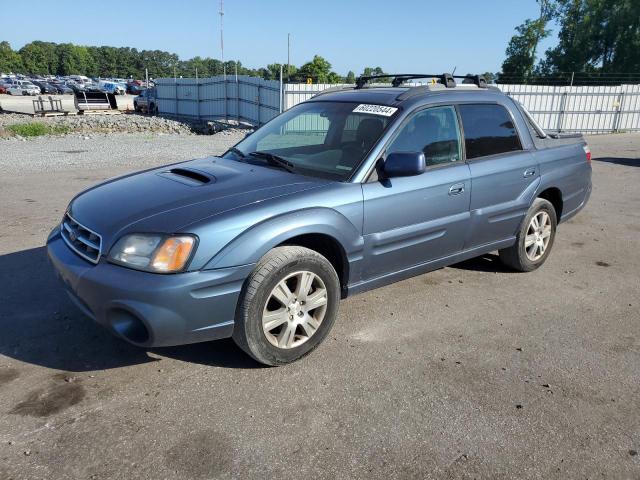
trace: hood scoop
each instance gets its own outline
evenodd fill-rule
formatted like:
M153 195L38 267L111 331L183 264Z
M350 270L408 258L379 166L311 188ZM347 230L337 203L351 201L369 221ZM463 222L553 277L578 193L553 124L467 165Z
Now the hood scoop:
M215 177L196 170L184 168L174 168L170 170L158 173L158 175L183 184L196 187L205 185L211 183L215 183L216 179Z

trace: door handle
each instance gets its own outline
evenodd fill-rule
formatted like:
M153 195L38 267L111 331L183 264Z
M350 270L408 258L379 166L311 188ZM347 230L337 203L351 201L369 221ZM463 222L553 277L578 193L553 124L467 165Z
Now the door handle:
M450 187L449 190L449 195L453 196L454 195L458 195L464 192L464 183L458 183L460 184L455 184Z
M534 176L536 172L536 169L534 168L530 168L526 170L525 170L523 174L524 178Z

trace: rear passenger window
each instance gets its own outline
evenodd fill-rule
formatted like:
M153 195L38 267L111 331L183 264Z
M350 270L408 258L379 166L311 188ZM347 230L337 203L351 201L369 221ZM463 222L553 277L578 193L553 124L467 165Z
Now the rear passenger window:
M500 105L491 104L459 105L465 137L466 157L470 159L514 151L522 150L521 143L512 120L506 109Z

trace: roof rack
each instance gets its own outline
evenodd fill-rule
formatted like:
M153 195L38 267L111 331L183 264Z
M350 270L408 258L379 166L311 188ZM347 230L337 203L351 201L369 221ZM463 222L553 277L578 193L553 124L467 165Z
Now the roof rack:
M330 93L341 91L352 90L358 87L346 86L338 86L334 87L331 87L323 90L316 93L313 97L318 97L318 96Z
M440 74L384 74L364 76L360 76L356 81L356 89L360 89L365 88L367 84L376 79L392 79L391 83L393 87L397 87L408 80L426 78L431 78L436 79L436 82L447 88L456 88L456 78L463 79L463 84L474 84L479 88L487 88L487 83L484 77L480 75L471 75L457 76L447 73Z
M453 76L454 79L459 78L463 79L462 84L474 84L480 88L487 88L487 83L485 77L481 75L466 75L462 76Z

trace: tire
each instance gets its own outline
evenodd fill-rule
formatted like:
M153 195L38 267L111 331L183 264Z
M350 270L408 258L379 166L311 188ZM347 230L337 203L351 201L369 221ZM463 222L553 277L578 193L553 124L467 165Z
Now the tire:
M315 251L297 246L282 246L269 251L258 263L253 271L245 281L237 309L233 338L236 344L258 362L271 366L278 366L293 362L308 354L322 342L331 329L337 316L340 297L340 283L335 270L327 259ZM281 288L283 281L291 295ZM287 298L286 303L276 298ZM301 286L307 282L309 289Z
M547 259L551 251L555 239L557 224L557 216L554 206L547 200L540 198L536 198L529 210L516 236L516 243L510 247L499 251L499 257L503 264L517 271L524 272L530 272L540 267Z

